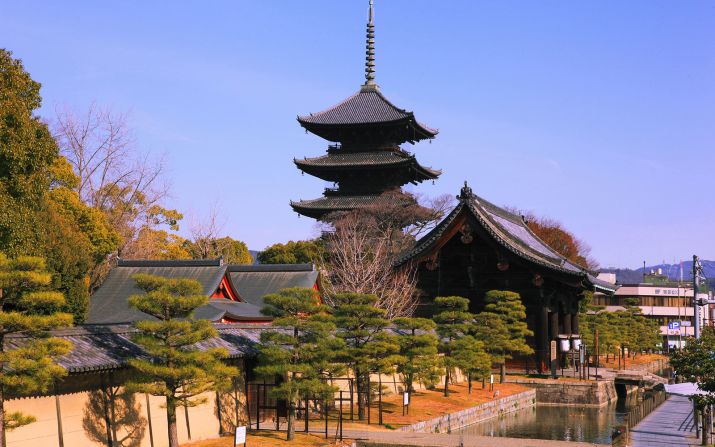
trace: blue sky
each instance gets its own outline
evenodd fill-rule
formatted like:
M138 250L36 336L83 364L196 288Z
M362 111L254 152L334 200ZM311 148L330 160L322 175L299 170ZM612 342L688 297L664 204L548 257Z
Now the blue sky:
M409 147L423 164L444 170L440 180L413 189L428 195L456 194L465 179L478 194L500 205L514 206L556 219L589 244L602 266L636 266L690 258L694 252L706 259L715 259L713 174L715 156L715 1L490 1L376 0L377 80L387 98L441 132L433 142ZM83 110L92 102L130 113L139 148L167 156L172 193L170 205L195 216L207 212L214 202L221 204L228 234L259 250L274 242L313 237L317 231L312 219L298 218L287 205L290 199L318 198L324 185L319 179L300 175L291 158L320 155L328 143L301 130L295 115L319 111L356 92L363 78L366 0L160 2L22 2L1 0L0 46L12 50L43 88L43 115L49 117L57 104Z

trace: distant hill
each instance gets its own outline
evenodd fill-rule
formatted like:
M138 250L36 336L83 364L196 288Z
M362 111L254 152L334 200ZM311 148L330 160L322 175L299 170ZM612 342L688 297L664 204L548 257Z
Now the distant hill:
M609 268L601 269L600 272L611 273L615 273L618 284L633 284L642 282L643 276L643 267L637 269L617 268ZM667 275L671 280L676 281L680 279L681 275L681 264L657 264L659 265L646 266L645 270L648 273L662 269L663 274ZM715 261L701 260L704 274L710 284L715 284ZM692 261L684 261L682 264L682 277L684 281L692 281Z

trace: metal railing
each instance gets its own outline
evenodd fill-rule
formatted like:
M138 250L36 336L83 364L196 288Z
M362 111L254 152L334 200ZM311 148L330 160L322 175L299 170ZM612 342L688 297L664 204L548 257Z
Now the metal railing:
M615 429L612 438L612 446L627 446L630 430L639 423L659 406L667 399L667 393L664 391L656 391L638 404L630 409L624 418L623 424Z

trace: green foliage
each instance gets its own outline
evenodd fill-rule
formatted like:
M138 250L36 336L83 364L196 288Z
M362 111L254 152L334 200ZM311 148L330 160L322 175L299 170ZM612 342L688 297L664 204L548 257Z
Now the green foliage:
M439 379L441 366L438 354L438 340L433 331L436 325L431 319L400 317L392 321L400 331L397 340L400 348L399 354L404 360L397 365L397 372L401 375L403 384L406 390L414 391L413 385L415 381L421 381L428 387L434 386Z
M599 347L599 354L611 354L616 355L620 354L621 347L628 348L629 352L634 355L639 352L655 348L662 340L658 322L641 314L638 306L613 312L602 311L585 313L580 314L580 332L589 352L595 353L595 333L598 329Z
M87 309L89 293L87 275L94 262L100 262L116 245L119 237L108 227L105 219L82 203L71 189L77 181L65 159L59 155L59 149L47 127L33 112L41 105L40 84L32 80L18 59L13 59L10 52L0 49L0 211L0 248L12 257L27 254L44 256L47 260L47 267L53 274L53 284L66 298L66 310L73 314L77 323L83 321Z
M704 327L700 338L688 337L684 348L673 355L670 360L670 363L680 377L689 382L697 383L699 389L707 394L691 397L701 409L707 405L715 404L715 354L715 329L712 327Z
M489 375L491 371L492 359L490 355L486 352L484 343L469 335L467 335L453 341L451 349L454 363L468 378L470 392L471 390L471 382L473 378L483 378Z
M277 243L270 246L258 254L258 259L261 264L292 264L313 263L324 259L325 255L325 248L323 242L318 238L313 240L297 241L289 241L285 244Z
M340 373L340 369L333 360L336 353L344 349L342 340L334 337L335 326L332 317L320 303L318 294L311 288L289 288L263 297L266 305L262 312L275 318L272 325L276 330L262 332L261 337L259 365L256 369L256 374L271 381L280 378L284 380L271 390L272 397L286 399L289 404L288 421L288 440L293 439L294 431L295 408L300 399L318 397L327 397L335 391L325 380L335 374Z
M509 291L505 291L491 290L486 293L485 299L486 303L484 311L496 314L504 323L509 332L509 341L506 353L508 358L514 354L533 354L533 350L526 342L526 337L533 336L533 331L528 329L526 321L526 309L522 302L519 294Z
M435 298L435 304L438 310L433 319L437 325L436 330L440 338L439 352L443 354L443 360L445 368L445 380L444 395L448 397L448 386L451 370L458 367L469 376L471 390L471 380L472 374L478 377L489 372L491 365L491 358L485 350L482 342L468 333L473 329L474 315L468 312L469 300L465 298L456 296Z
M490 356L492 363L500 364L504 364L505 360L505 353L510 349L510 333L503 319L497 314L490 312L482 312L474 316L473 324L469 331L477 340L482 342L485 350Z
M138 374L135 380L126 385L130 390L166 397L166 402L170 447L178 447L176 420L176 406L194 406L202 403L206 400L196 397L207 391L223 389L230 387L231 380L238 372L235 368L227 366L222 360L229 354L223 348L203 349L196 345L215 337L217 333L211 322L204 320L195 320L191 318L193 311L209 299L201 293L201 286L198 281L187 279L171 279L152 275L140 274L133 277L144 294L130 297L129 302L131 306L156 318L158 320L136 322L135 326L138 331L133 337L133 341L142 347L152 359L148 360L136 358L129 361Z
M395 337L384 330L389 324L385 310L376 307L379 298L375 295L351 293L339 293L334 296L335 307L333 311L337 328L337 337L344 341L346 347L338 354L338 359L352 371L357 380L358 398L358 415L361 420L365 414L367 385L370 373L390 373L401 359L398 355L400 347Z
M73 316L59 312L65 305L63 294L47 289L51 285L52 277L45 269L45 262L42 258L24 256L10 259L0 251L0 405L4 406L5 393L12 393L18 395L47 392L52 384L66 375L65 369L55 363L58 358L71 350L71 344L65 340L48 336L48 331L55 328L71 326ZM5 430L10 430L35 421L34 417L17 412L5 414L4 424L0 431L0 444L4 444ZM4 338L9 332L24 336L24 341L18 348L8 349L4 346Z
M231 264L253 264L253 259L245 242L227 237L222 238L208 239L208 238L192 241L188 240L184 242L183 246L191 258L196 259L223 258L224 263Z

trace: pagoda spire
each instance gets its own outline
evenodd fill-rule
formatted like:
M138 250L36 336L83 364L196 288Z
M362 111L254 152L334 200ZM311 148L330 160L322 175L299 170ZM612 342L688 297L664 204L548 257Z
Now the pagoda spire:
M366 52L365 75L366 80L364 86L377 86L375 82L375 44L374 21L373 0L369 0L369 8L366 38Z

